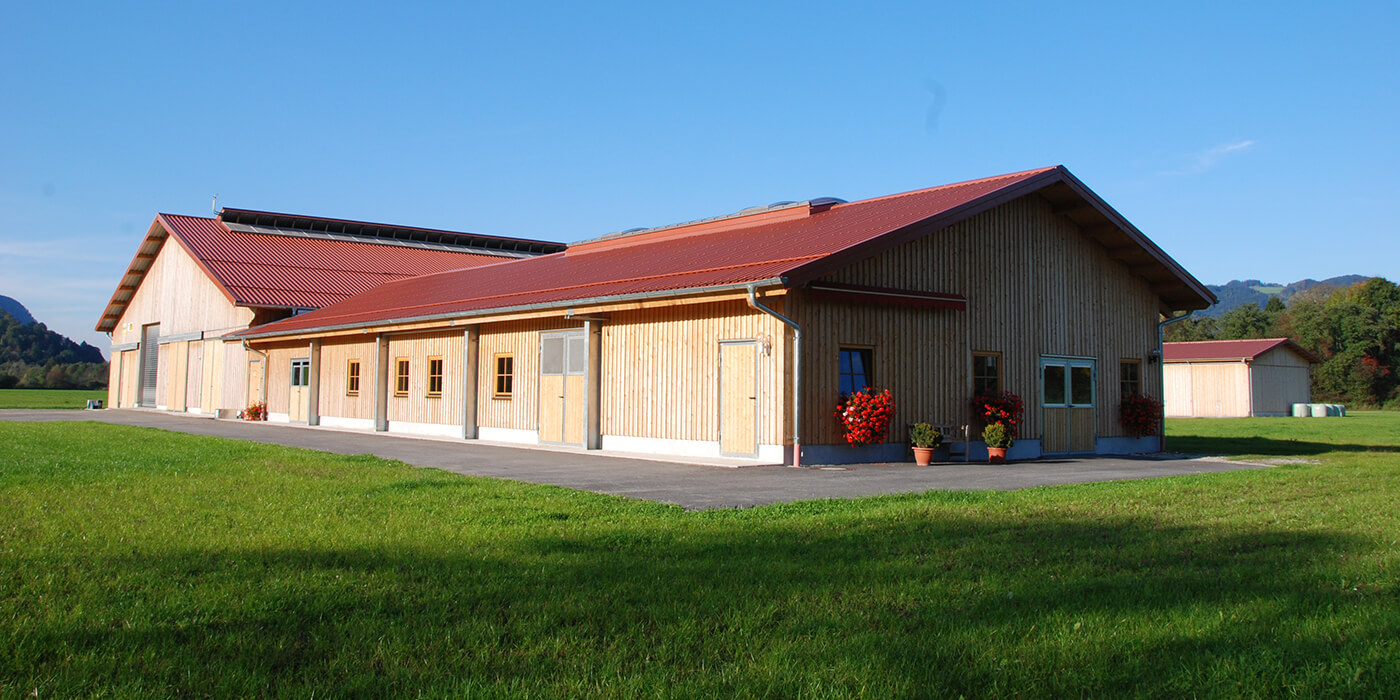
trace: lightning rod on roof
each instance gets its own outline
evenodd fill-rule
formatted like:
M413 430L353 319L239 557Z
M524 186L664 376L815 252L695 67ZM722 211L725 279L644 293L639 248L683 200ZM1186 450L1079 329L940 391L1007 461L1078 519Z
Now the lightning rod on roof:
M217 200L218 196L216 192L213 196L211 204L211 211L214 215L218 214Z

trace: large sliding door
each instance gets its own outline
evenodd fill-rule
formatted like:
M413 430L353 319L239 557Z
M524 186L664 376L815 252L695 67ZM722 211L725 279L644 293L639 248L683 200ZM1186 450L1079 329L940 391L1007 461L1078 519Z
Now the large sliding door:
M1043 431L1042 453L1049 454L1090 453L1095 452L1095 361L1091 358L1043 357L1041 361L1041 390L1043 417Z
M156 407L157 390L159 349L158 345L159 333L159 324L151 324L143 326L140 350L140 386L138 394L138 405L148 407Z
M539 425L541 442L583 446L586 414L585 389L585 373L587 366L587 338L583 330L553 333L542 333L540 348Z

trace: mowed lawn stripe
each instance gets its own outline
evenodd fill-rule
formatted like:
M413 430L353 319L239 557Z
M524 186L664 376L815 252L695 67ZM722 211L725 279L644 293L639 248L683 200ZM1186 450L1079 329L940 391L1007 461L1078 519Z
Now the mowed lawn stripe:
M415 468L389 461L95 423L0 424L0 697L174 696L598 696L879 697L919 695L1383 695L1400 686L1400 514L1400 416L1376 412L1334 420L1184 421L1171 424L1173 449L1248 448L1254 458L1294 461L1266 470L994 493L938 493L687 513L676 506Z

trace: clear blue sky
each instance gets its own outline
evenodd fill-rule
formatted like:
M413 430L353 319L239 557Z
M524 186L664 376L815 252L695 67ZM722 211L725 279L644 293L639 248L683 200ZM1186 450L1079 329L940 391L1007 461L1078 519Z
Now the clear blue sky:
M725 213L757 204L830 195L852 200L1046 165L1064 164L1206 284L1250 277L1280 282L1355 273L1400 278L1396 165L1400 160L1400 3L1109 3L1101 4L863 3L227 3L8 2L0 13L0 292L19 299L53 329L107 348L93 326L156 212L208 215L215 192L221 205L565 241Z

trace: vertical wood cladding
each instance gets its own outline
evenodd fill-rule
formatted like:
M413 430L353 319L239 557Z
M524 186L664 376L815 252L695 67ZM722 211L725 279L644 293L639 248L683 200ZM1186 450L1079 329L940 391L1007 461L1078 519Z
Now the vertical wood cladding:
M825 277L834 282L960 294L968 298L968 311L922 310L801 300L799 321L804 329L804 390L809 408L804 415L804 443L839 443L840 433L832 412L837 401L837 355L842 344L874 346L875 384L893 391L898 408L890 441L906 440L904 424L917 421L964 423L970 419L971 351L1003 352L1003 387L1023 397L1027 409L1021 437L1039 438L1045 428L1040 409L1039 358L1048 354L1096 358L1096 431L1099 436L1124 436L1117 415L1120 358L1144 358L1156 347L1157 299L1145 280L1132 276L1125 264L1110 259L1102 246L1081 233L1074 223L1053 213L1047 201L1031 194ZM1143 372L1143 393L1161 397L1159 377L1151 370Z
M477 413L480 426L526 430L539 430L539 331L567 328L581 328L581 323L560 318L487 324L481 325L478 349L477 387L490 390L494 385L494 356L501 354L511 354L513 367L512 390L508 397L495 398L489 390L478 390ZM461 352L451 356L460 365Z
M252 310L234 306L208 277L190 255L174 240L167 239L113 331L112 343L121 344L140 341L141 325L159 322L162 335L176 335L200 331L215 331L219 334L227 330L246 328L253 318Z
M298 343L261 349L268 355L265 369L267 393L265 398L268 412L285 414L290 413L290 365L292 359L308 356L308 345L298 342Z
M251 402L248 390L251 379L248 374L249 368L249 357L260 357L255 353L248 353L239 342L227 342L222 345L223 358L219 408L238 410L244 408Z
M784 389L786 382L786 325L750 307L742 300L719 303L683 305L614 313L602 328L602 434L685 440L715 441L719 439L719 389L720 341L732 340L759 340L755 369L757 380L758 443L783 445L790 436ZM783 298L764 299L765 304L783 314Z
M120 352L120 373L117 402L118 407L132 407L136 406L139 387L139 369L140 359L138 349Z
M202 344L202 373L201 410L206 413L214 413L222 404L223 393L222 388L223 365L225 356L225 350L224 343L218 340L205 340Z
M322 416L361 419L372 419L375 385L376 337L370 334L363 337L350 340L329 337L323 341L321 352L319 396L319 411ZM353 396L347 395L347 369L351 360L359 361L359 384L358 395Z
M409 359L409 390L405 396L396 396L391 385L388 401L388 420L395 421L452 425L462 425L461 401L463 340L462 330L454 328L448 331L418 335L390 337L388 357ZM440 395L429 396L428 357L441 357L444 361L442 390ZM363 377L364 367L362 363L361 395L367 387ZM345 369L342 365L339 370L343 376ZM343 386L344 376L339 379Z

